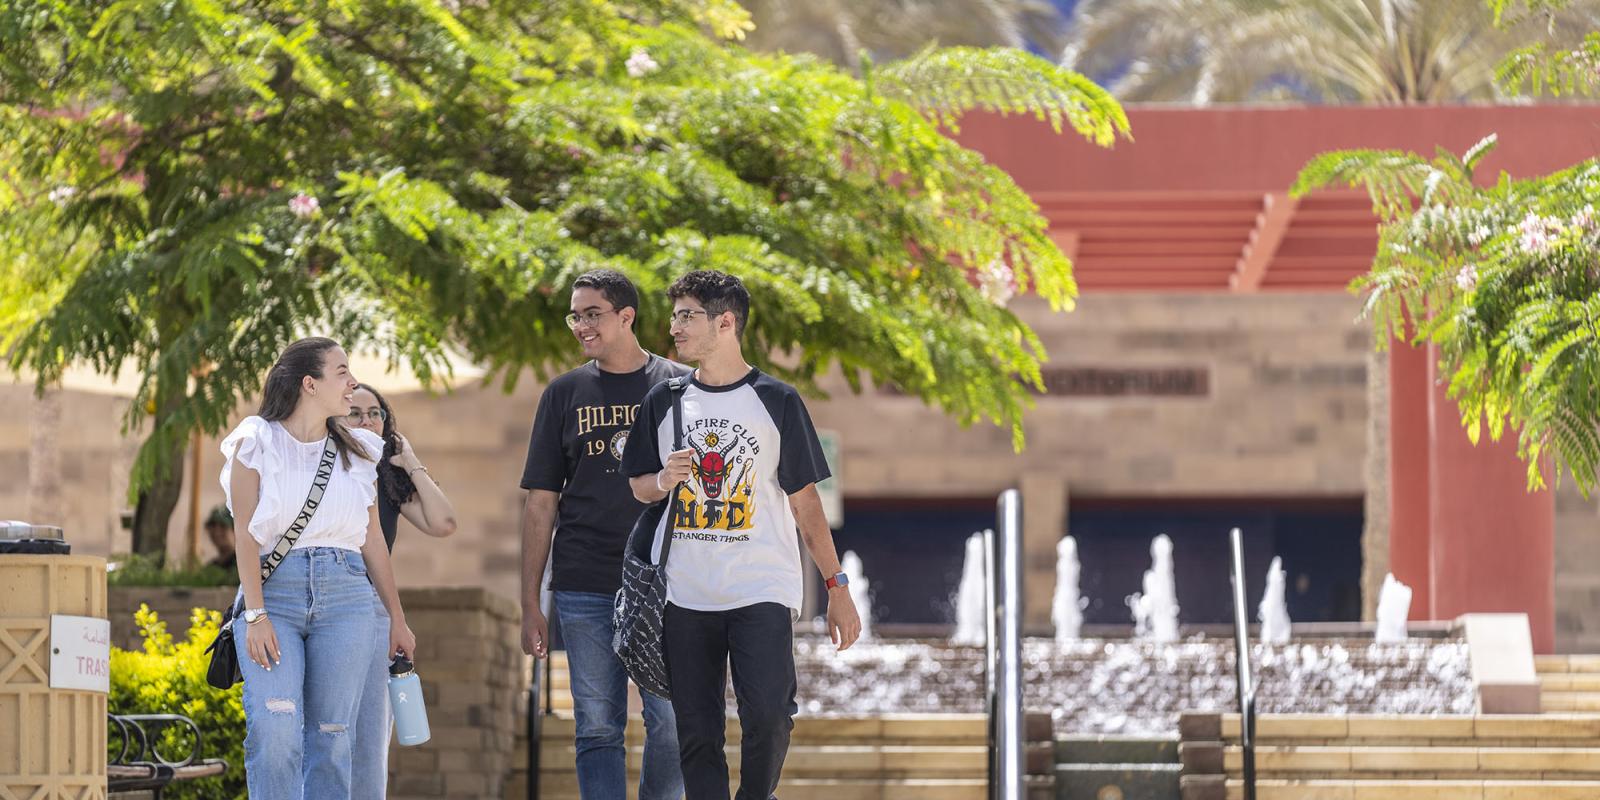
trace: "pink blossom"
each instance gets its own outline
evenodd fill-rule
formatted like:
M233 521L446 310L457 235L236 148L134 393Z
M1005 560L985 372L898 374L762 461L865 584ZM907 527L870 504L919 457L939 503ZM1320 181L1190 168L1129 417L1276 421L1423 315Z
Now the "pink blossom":
M1478 280L1478 273L1475 265L1471 264L1467 264L1461 268L1455 279L1456 285L1463 291L1470 292L1476 288Z
M1536 213L1530 212L1518 226L1519 243L1524 252L1534 255L1544 255L1552 250L1562 229L1561 223L1553 218L1542 217Z
M1016 294L1015 274L1010 266L1002 260L996 259L980 270L978 276L979 291L987 299L996 305L1003 307L1009 304Z
M1595 229L1596 225L1595 211L1592 205L1587 205L1574 214L1570 222L1572 228L1585 232L1589 232Z
M568 145L566 148L566 152L568 156L574 159L581 159L584 155L584 151L576 145Z
M636 49L625 63L628 74L634 78L640 78L659 70L659 64L643 49Z
M288 203L289 209L294 216L300 219L305 219L313 217L319 212L320 204L316 197L301 193L297 193Z

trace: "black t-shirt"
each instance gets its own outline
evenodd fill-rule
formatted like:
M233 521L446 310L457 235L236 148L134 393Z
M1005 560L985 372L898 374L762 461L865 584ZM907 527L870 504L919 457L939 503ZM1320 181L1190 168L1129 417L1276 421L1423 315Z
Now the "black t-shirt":
M560 492L551 568L551 589L612 594L620 588L622 555L628 534L646 506L636 501L620 466L628 435L642 400L650 388L674 376L689 374L691 368L651 354L645 366L631 373L607 373L593 361L556 378L545 390L537 409L521 487Z

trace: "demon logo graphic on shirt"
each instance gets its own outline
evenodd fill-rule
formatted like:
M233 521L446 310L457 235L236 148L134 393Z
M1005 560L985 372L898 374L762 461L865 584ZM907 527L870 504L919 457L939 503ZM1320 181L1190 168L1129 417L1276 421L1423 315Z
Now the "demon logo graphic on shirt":
M685 445L692 450L692 477L680 489L675 500L675 526L678 538L703 538L709 540L743 541L745 536L710 533L714 531L748 531L753 527L756 461L760 448L751 432L742 425L716 419L699 419L690 424L685 432Z

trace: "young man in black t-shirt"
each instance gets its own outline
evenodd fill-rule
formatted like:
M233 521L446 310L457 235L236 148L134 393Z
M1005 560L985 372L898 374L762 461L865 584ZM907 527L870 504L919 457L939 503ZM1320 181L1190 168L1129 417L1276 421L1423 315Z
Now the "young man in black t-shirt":
M576 765L580 795L586 800L619 800L626 796L626 755L627 681L624 668L612 649L612 603L620 584L625 540L645 507L634 498L620 469L629 431L643 397L653 385L688 372L688 368L642 350L634 333L639 297L633 284L619 272L599 269L575 280L567 323L591 361L553 380L538 405L521 486L528 491L521 521L523 545L523 651L542 659L548 655L548 623L541 602L541 587L547 556L551 563L551 587L564 632L576 722ZM676 800L684 795L674 719L669 701L643 692L646 743L638 797L642 800Z
M671 327L679 357L698 366L682 397L684 448L675 452L670 388L658 385L647 394L633 427L623 466L638 500L656 503L672 493L673 542L666 564L668 601L664 619L664 637L686 789L691 800L728 798L729 774L724 750L725 694L730 662L742 731L739 800L767 800L778 786L796 710L796 681L791 629L800 609L803 577L796 530L828 583L827 628L841 651L860 637L861 622L850 596L815 484L830 475L805 404L794 388L751 367L743 358L740 341L749 313L749 295L738 278L711 270L685 274L668 291L675 304ZM668 516L663 515L655 546L658 555Z

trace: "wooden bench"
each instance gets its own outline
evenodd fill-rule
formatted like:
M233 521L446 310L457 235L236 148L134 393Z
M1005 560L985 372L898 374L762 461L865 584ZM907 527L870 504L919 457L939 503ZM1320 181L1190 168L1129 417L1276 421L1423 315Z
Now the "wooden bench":
M168 785L174 782L223 775L229 766L223 759L201 759L203 737L198 725L190 718L180 715L125 715L107 714L111 741L118 741L122 744L116 757L109 759L107 767L108 791L111 796L160 798ZM188 752L178 759L170 758L160 750L159 741L163 732L170 727L187 728L190 744Z

